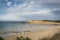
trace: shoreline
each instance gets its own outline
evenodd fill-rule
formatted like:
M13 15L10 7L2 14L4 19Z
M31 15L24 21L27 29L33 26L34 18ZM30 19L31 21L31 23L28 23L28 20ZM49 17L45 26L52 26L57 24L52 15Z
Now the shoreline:
M51 26L47 27L49 26L45 27L47 26L39 27L40 26L36 27L28 27L20 28L19 30L15 31L11 31L7 32L9 31L1 33L0 35L3 34L1 35L5 34L16 33L28 32L37 32L45 29L54 28L58 28L60 26Z
M52 35L58 32L60 32L60 26L56 26L58 27L54 27L42 28L43 29L36 27L38 28L34 28L36 29L30 28L33 29L33 30L28 31L24 31L20 33L12 33L8 34L5 36L3 36L5 40L14 40L18 35L18 37L21 36L28 37L32 39L33 40L37 40L39 38L43 38L49 36L49 37L54 36Z

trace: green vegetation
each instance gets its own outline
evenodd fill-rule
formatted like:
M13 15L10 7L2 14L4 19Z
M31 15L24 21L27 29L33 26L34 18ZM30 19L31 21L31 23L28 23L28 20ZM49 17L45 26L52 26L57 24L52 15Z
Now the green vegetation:
M53 37L49 38L50 37L41 39L38 40L60 40L60 31L58 34L57 32L54 36L53 34Z
M21 36L19 38L18 36L16 40L31 40L31 39L27 37L25 38Z
M0 40L4 40L1 36L0 39Z
M21 40L18 36L17 39L17 40Z
M30 38L26 37L25 40L30 40Z

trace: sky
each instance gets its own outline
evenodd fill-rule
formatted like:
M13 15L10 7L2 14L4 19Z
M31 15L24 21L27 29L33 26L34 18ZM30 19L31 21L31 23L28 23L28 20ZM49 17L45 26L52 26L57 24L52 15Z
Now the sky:
M19 21L32 20L60 20L60 0L0 0L0 21Z

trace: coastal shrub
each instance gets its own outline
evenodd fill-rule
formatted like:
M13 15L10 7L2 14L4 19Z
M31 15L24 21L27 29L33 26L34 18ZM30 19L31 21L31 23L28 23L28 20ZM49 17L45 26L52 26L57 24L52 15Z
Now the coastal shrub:
M21 40L18 36L17 39L17 40Z
M18 39L16 40L23 40L25 39L21 36L16 38Z
M22 36L20 36L20 39L22 40L26 39Z
M20 38L23 38L23 36L20 36Z
M40 40L60 40L60 32L55 34L50 38L48 37L49 38L44 38Z
M27 37L25 38L22 36L18 37L17 36L16 40L29 40L31 39Z
M30 40L30 38L26 37L25 40Z
M4 38L0 37L0 40L4 40Z

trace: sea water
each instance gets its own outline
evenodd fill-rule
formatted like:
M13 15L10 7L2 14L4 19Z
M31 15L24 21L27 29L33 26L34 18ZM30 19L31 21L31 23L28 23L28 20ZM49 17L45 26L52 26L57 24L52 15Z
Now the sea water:
M4 32L7 33L5 32L10 32L17 31L21 28L27 27L29 25L27 23L23 23L19 21L0 21L0 33Z
M57 26L59 25L48 24L50 25L42 24L44 25L40 24L30 24L19 21L0 21L0 34L2 34L14 32L20 32L24 30L24 32L26 30L30 30L31 27L38 27L42 28L43 27L44 28L53 26ZM26 29L24 29L24 28L25 28Z

